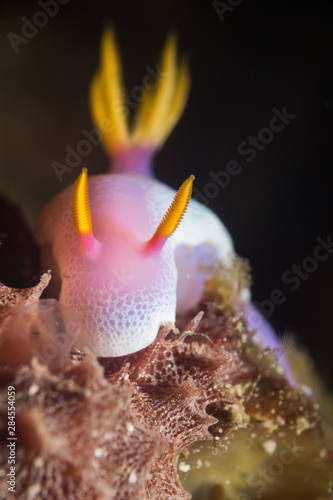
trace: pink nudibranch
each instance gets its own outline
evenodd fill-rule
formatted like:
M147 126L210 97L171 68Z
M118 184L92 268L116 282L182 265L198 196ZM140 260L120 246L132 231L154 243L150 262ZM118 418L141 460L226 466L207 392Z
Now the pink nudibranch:
M112 31L107 30L102 40L101 67L91 85L91 102L94 121L103 134L105 149L114 162L109 174L88 177L84 168L74 187L70 186L57 196L45 207L36 224L35 235L41 248L43 265L52 269L56 279L61 283L60 300L79 314L82 325L77 347L91 349L96 355L106 357L127 355L147 347L156 337L159 327L167 322L174 322L176 313L182 313L197 305L202 295L206 280L212 271L211 262L228 264L234 250L231 237L218 217L211 210L192 199L188 204L191 191L192 177L186 181L177 193L151 176L151 161L154 152L161 146L180 117L186 102L189 86L189 75L185 61L177 65L175 36L169 37L162 55L160 76L157 89L147 91L137 113L134 128L130 134L126 118L127 114L121 91L121 79L120 62ZM107 121L113 125L104 131L103 124Z

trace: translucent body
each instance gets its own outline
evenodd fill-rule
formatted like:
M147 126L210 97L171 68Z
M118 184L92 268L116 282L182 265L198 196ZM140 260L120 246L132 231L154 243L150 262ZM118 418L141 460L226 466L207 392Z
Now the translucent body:
M176 192L155 179L135 175L109 174L89 178L89 195L94 235L100 244L100 253L92 259L83 254L72 221L70 208L71 204L72 186L63 191L45 207L37 222L35 234L42 251L43 265L53 269L58 280L62 282L59 300L78 312L82 323L78 346L89 348L98 355L103 357L127 355L146 347L155 339L160 325L175 320L176 308L182 313L196 305L201 296L209 269L209 260L211 255L226 262L233 251L232 241L226 229L214 213L193 199L179 227L165 244L160 253L148 254L143 253L143 246L152 236Z
M0 352L6 352L6 359L2 359L1 362L17 365L22 364L29 363L32 356L36 356L42 364L47 364L50 369L56 371L63 368L70 363L70 351L78 336L80 331L80 317L70 308L54 299L43 299L26 306L23 301L18 305L15 312L10 318L1 332L1 339Z

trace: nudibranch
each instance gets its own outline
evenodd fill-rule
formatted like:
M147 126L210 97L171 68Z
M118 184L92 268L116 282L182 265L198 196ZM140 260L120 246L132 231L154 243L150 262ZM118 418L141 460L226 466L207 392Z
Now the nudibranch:
M152 157L162 145L182 114L191 84L186 60L178 63L175 36L169 36L162 54L158 83L155 88L146 88L131 130L128 126L127 111L123 96L120 60L112 30L107 30L102 39L100 69L93 79L90 94L93 120L103 135L103 144L111 162L110 173L88 177L86 169L82 171L74 185L67 188L52 200L43 210L36 224L35 235L40 246L43 266L52 269L55 278L61 285L59 300L77 312L83 326L76 346L89 349L100 357L116 357L133 353L150 345L156 337L160 326L168 322L174 322L176 313L186 312L199 302L212 267L212 262L228 262L233 252L232 239L219 218L209 209L195 200L190 200L193 176L189 176L177 192L155 179L152 174Z

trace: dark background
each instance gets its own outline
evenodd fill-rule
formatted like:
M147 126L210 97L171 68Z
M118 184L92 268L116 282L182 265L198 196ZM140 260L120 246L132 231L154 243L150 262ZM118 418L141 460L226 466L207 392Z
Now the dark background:
M282 274L313 254L317 237L327 238L332 232L332 218L331 145L333 104L332 81L332 2L242 1L230 11L226 11L222 21L211 1L97 1L91 2L70 0L67 5L60 5L58 13L26 44L20 44L16 55L7 36L9 32L21 35L23 15L30 20L40 8L37 2L2 2L0 9L1 60L0 103L0 190L21 205L27 220L31 225L45 202L76 179L79 169L65 175L60 185L51 167L53 160L64 162L66 145L74 147L83 139L82 129L93 129L87 99L90 80L98 65L100 39L105 23L113 22L123 61L125 87L130 91L143 80L147 64L155 69L168 32L173 28L178 34L180 52L190 55L192 85L188 106L178 126L156 158L155 171L158 178L176 189L191 172L196 176L195 186L203 193L211 171L220 172L231 159L239 161L242 170L208 205L219 215L232 235L237 253L249 259L253 272L253 298L258 301L266 300L275 288L281 289L286 297L285 303L276 306L269 319L279 333L294 332L299 343L307 345L318 370L332 387L333 255L318 267L294 292L282 280ZM281 132L250 163L236 151L239 144L269 125L273 107L281 111L284 106L297 117ZM95 147L84 163L90 174L106 172L107 161L100 147Z

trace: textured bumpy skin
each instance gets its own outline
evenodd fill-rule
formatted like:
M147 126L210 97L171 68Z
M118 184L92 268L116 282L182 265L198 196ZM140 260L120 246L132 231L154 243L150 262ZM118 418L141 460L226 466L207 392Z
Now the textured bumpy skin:
M175 191L155 179L135 175L108 174L89 177L89 195L94 236L100 244L100 252L96 258L90 259L81 252L79 240L74 228L70 209L73 186L68 187L45 207L37 223L35 234L42 251L44 264L53 268L56 273L56 278L62 281L60 300L78 312L82 322L82 329L78 346L91 348L97 355L105 357L126 355L137 351L149 345L156 337L159 327L166 322L174 321L176 310L182 313L195 306L201 297L206 279L212 271L212 262L217 259L226 262L233 250L231 238L221 222L208 208L192 200L178 229L167 241L160 252L147 255L141 251L143 246L152 236L175 195Z

